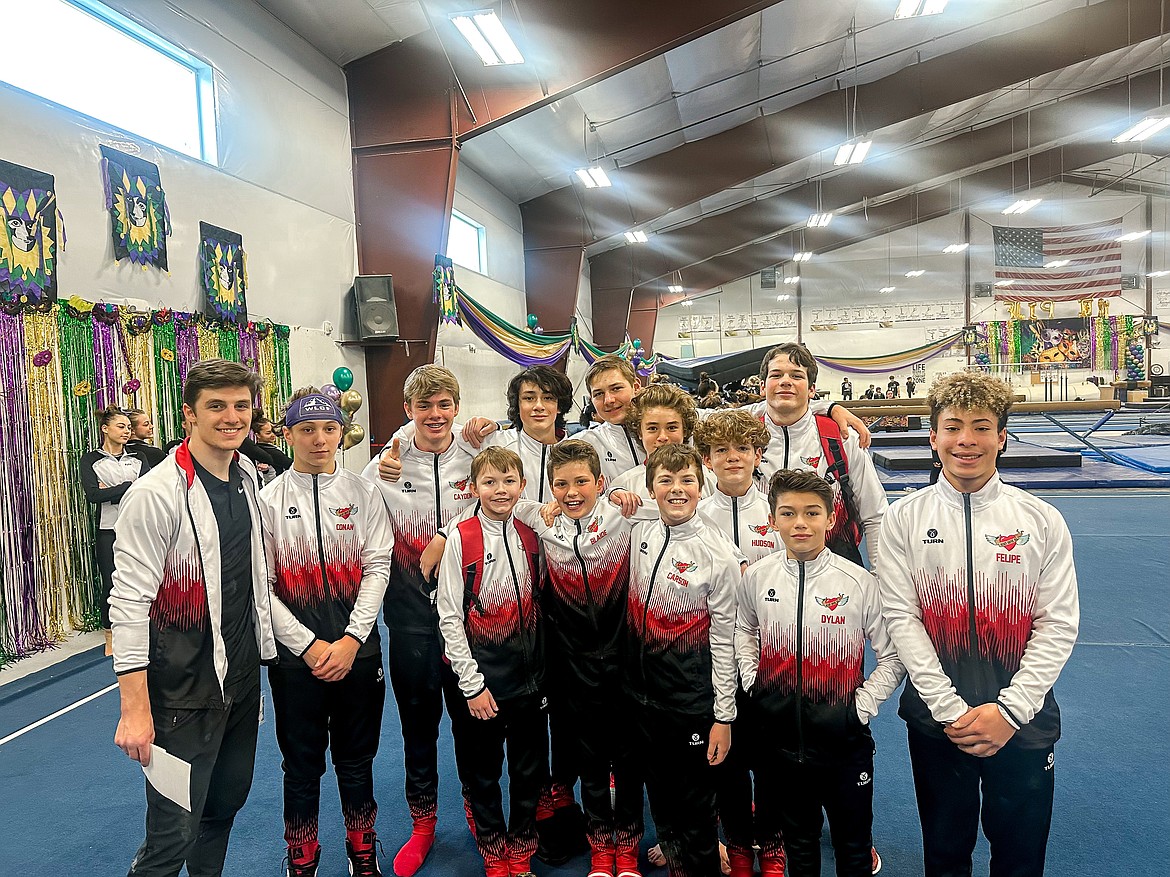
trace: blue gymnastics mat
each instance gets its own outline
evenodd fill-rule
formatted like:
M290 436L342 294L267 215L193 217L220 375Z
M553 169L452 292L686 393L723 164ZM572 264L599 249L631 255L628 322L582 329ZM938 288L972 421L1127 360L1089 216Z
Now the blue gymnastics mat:
M1170 488L1170 474L1160 474L1127 466L1110 464L1082 456L1082 466L1075 468L1024 469L1002 469L999 474L1004 482L1026 490L1047 489L1130 488ZM919 489L928 485L929 471L891 471L879 467L878 472L882 485L891 493L907 489ZM1148 451L1163 450L1168 465L1170 465L1170 447Z
M1104 435L1097 433L1087 437L1091 443L1105 450L1143 448L1170 446L1170 435L1140 435L1134 436L1120 435ZM1056 450L1069 451L1092 452L1082 442L1065 433L1041 434L1028 433L1028 442Z
M1130 448L1122 450L1110 450L1111 455L1127 464L1152 473L1165 474L1170 474L1170 445L1163 445L1159 446Z

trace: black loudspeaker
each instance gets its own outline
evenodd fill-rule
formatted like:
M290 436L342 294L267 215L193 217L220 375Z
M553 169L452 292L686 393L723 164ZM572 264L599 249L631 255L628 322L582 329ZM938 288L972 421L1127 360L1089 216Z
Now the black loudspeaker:
M354 277L354 298L357 320L357 333L363 342L395 341L399 335L398 321L393 289L393 280L391 275L369 275Z

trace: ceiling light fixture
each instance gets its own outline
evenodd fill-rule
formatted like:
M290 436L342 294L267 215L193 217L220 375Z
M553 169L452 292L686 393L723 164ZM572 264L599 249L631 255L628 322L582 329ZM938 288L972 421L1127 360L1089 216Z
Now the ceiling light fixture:
M827 227L833 219L834 214L831 212L814 213L810 216L806 227L811 228L820 228Z
M788 277L784 278L784 284L789 285L798 284L801 279L799 275L795 275Z
M872 140L864 140L859 142L844 144L840 146L834 161L834 166L853 165L862 163L866 156L872 145Z
M684 307L689 307L687 308L693 307L693 300L687 299L680 304Z
M952 244L945 247L942 252L948 254L956 254L964 251L969 247L969 243L955 243L957 244Z
M485 66L520 64L524 63L524 58L507 32L495 12L491 10L479 10L450 14L450 20L479 56Z
M1121 236L1115 239L1118 242L1130 242L1138 240L1150 234L1152 230L1142 230L1144 231L1132 232Z
M1164 129L1170 124L1170 117L1146 117L1113 139L1115 143L1135 142L1143 141Z
M1070 264L1071 260L1064 259L1062 260L1055 260L1045 263L1044 267L1048 269L1059 268L1064 267Z
M574 172L587 189L611 187L612 183L603 169L599 167L584 168L578 169Z
M778 294L776 300L779 302L787 301L791 298L790 294Z
M948 0L900 0L894 16L895 20L932 15L940 13L946 8Z
M1170 275L1170 270L1160 270L1158 271L1150 272L1146 274L1147 277L1152 278L1158 278Z
M909 278L920 277L925 274L925 269L915 269L905 273L905 276Z
M1003 279L995 282L994 287L1008 287L1013 285L1016 281L1013 279Z
M1039 198L1035 199L1022 199L1017 201L1001 212L1005 215L1016 215L1025 213L1041 203L1042 199Z
M892 286L886 286L879 289L879 293L885 294L890 293L896 290L896 287Z
M683 292L684 288L682 285L672 284L668 286L668 292L673 293L679 293Z
M636 231L628 231L624 233L627 242L632 243L646 243L648 239L647 235L644 231L638 230Z
M798 263L803 262L810 260L813 254L809 251L805 251L796 253L793 257L793 261Z

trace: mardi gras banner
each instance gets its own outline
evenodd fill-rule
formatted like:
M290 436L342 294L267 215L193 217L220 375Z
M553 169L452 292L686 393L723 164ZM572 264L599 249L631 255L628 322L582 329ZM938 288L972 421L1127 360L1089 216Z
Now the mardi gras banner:
M9 313L55 301L57 296L57 245L58 213L52 175L0 160L0 212L3 216L3 227L0 231L0 306Z
M247 322L246 292L247 284L246 256L240 234L200 221L200 247L201 281L204 294L203 314L222 322Z
M171 232L169 215L157 165L101 145L101 160L106 206L111 216L111 229L116 261L126 259L145 268L153 266L168 270L166 238Z

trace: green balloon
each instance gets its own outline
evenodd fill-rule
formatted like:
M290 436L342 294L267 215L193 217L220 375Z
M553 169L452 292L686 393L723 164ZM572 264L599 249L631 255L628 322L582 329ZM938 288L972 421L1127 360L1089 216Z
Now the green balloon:
M350 389L353 385L354 377L352 372L348 367L342 366L334 370L332 377L334 385L343 392Z

